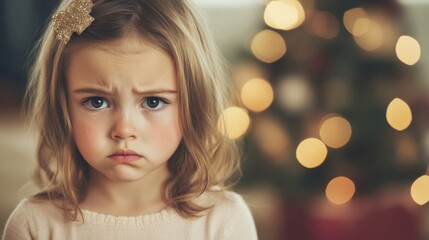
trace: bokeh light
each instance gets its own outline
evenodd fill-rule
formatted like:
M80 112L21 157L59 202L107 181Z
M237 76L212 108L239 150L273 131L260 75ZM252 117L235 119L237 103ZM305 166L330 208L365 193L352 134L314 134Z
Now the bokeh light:
M331 180L328 184L326 188L326 196L329 201L335 204L340 205L344 204L350 201L355 193L355 185L352 180L348 178L343 176L339 176Z
M355 24L358 19L367 18L367 15L364 9L360 8L354 8L346 11L343 16L343 23L347 31L354 35L356 34L354 32Z
M390 126L395 129L399 131L401 131L405 129L411 124L412 118L412 113L410 108L407 103L402 100L403 99L395 98L390 103L387 108L386 114L386 118Z
M283 0L279 1L272 1L268 3L265 9L264 16L265 23L272 28L284 30L288 30L296 28L301 25L305 18L305 13L303 7L299 1L293 0Z
M274 31L270 30L263 30L255 35L251 43L251 50L255 57L260 60L267 63L271 63L276 61L282 57L286 52L287 47L285 41L282 36L278 33Z
M218 128L222 134L227 134L228 138L234 139L238 138L244 135L247 131L250 125L250 118L246 110L238 107L229 107L223 112L218 122Z
M302 112L307 109L312 105L314 97L312 89L307 79L302 76L296 76L289 76L282 78L276 87L276 100L279 102L280 106L290 113L298 113Z
M299 0L299 2L303 7L305 9L313 9L315 5L315 0ZM273 1L281 1L286 2L290 0L264 0L265 4L267 4Z
M411 196L412 198L417 204L422 205L426 204L429 200L429 176L427 175L423 175L415 180L412 185L411 188Z
M322 38L327 39L332 39L336 37L338 33L339 29L339 24L337 19L332 13L321 11L312 11L310 15L308 20L305 25L307 30L311 33Z
M242 62L235 65L234 66L232 73L232 78L234 83L237 88L237 89L241 89L248 80L255 78L261 78L266 79L267 75L266 70L264 69L259 65L253 62L248 61L250 62L244 61L246 62Z
M355 32L354 39L357 44L363 49L369 51L374 51L378 49L382 46L383 42L384 32L382 27L377 22L370 19L365 19L361 18L356 21L354 28L360 30L352 30ZM360 34L356 36L355 34Z
M245 106L250 110L256 112L260 112L268 108L271 104L273 100L274 96L273 90L269 82L263 79L256 78L248 81L243 85L241 92L241 98Z
M268 159L277 165L283 164L288 155L290 151L290 138L289 134L284 126L283 122L271 115L265 114L265 115L256 117L253 121L251 134L257 143L262 152L267 155Z
M401 36L398 40L396 46L395 51L396 49L396 54L399 60L408 65L413 65L419 61L420 57L421 51L419 42L415 39L413 37L407 36Z
M315 138L308 138L304 140L298 145L296 152L296 157L299 163L305 167L310 168L314 168L320 166L325 160L327 156L327 148L325 144L320 140Z
M352 29L352 35L356 36L360 36L368 32L373 21L368 18L360 18L355 21L355 22Z
M351 137L352 133L352 129L351 125L345 118L338 116L335 116L326 118L321 125L319 133L322 141L328 146L332 148L339 148L347 144Z

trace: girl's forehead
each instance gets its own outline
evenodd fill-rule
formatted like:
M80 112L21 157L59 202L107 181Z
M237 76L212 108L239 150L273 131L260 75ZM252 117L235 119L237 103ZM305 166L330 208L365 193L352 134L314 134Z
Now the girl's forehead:
M74 50L77 50L83 48L93 48L106 51L107 52L115 54L136 54L155 49L158 50L162 50L156 44L149 40L144 38L137 34L129 33L119 38L112 40L98 41L87 43L77 43Z
M73 49L65 71L67 84L71 87L90 83L97 84L101 81L103 85L110 86L109 88L122 86L121 84L128 82L130 86L149 86L153 87L168 86L173 89L176 83L177 76L174 62L170 55L149 41L132 35L128 35L113 41L105 41L82 45L80 48Z

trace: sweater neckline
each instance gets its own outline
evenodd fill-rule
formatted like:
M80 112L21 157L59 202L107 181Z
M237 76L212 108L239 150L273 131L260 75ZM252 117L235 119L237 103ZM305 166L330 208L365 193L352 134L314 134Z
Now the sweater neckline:
M134 216L117 216L95 212L87 209L81 209L84 218L84 222L93 224L98 225L112 226L121 227L139 227L159 223L179 216L175 210L170 207L161 210L157 212Z

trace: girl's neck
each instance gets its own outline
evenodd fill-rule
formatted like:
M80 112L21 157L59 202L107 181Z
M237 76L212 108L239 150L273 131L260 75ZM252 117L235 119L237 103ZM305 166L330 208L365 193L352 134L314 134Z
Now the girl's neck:
M89 181L87 195L85 199L81 204L81 208L100 213L117 216L137 216L160 211L168 206L163 200L164 188L163 186L169 175L168 171L166 166L162 166L138 180L127 182L122 182L112 181L94 170L91 170L90 174L91 176Z

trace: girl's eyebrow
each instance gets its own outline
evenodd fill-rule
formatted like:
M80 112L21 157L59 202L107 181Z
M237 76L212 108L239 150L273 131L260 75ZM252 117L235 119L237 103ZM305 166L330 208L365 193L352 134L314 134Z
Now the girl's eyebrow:
M107 95L112 94L112 91L106 89L91 87L83 87L85 88L81 88L73 89L72 92L75 93L83 93L100 94ZM135 94L144 95L163 94L176 94L177 92L177 90L171 89L155 89L151 90L144 90L146 91L133 90L134 95Z
M176 90L170 89L155 89L151 90L141 91L137 90L133 90L133 93L141 95L145 95L158 94L176 94L177 92Z
M91 87L84 87L82 88L73 89L72 92L75 93L83 93L100 94L105 94L103 95L111 94L111 91L110 91L106 89Z

